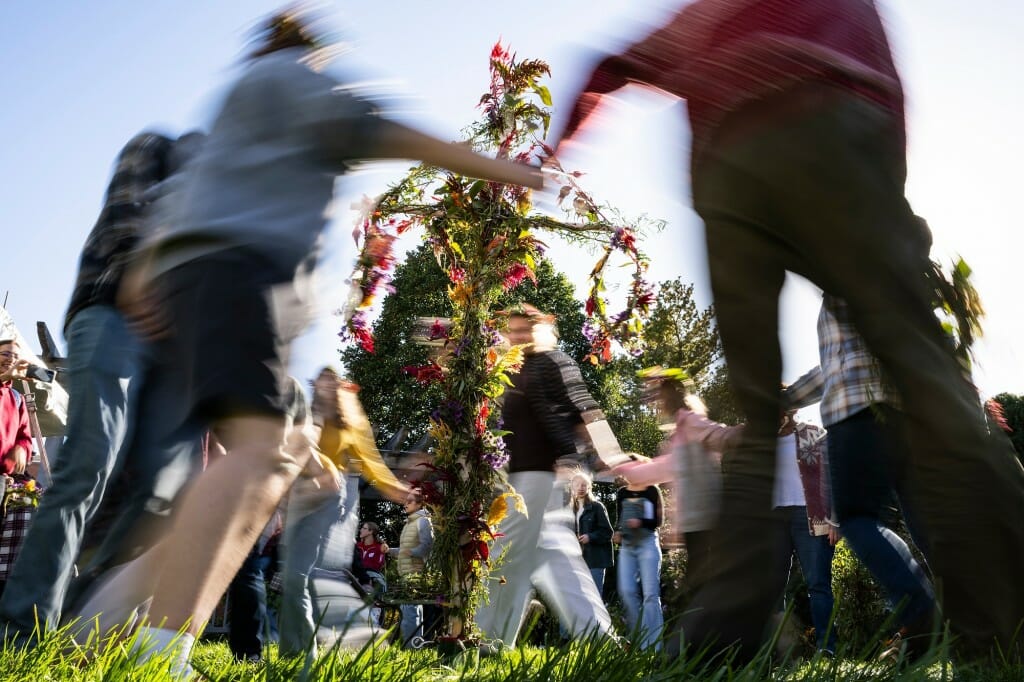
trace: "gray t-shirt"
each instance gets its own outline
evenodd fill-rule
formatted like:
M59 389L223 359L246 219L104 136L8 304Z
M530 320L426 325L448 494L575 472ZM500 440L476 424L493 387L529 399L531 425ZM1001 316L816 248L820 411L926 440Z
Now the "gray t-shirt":
M337 81L300 63L305 51L291 48L273 53L255 61L230 91L197 158L186 168L186 177L156 208L158 255L154 275L209 252L238 246L253 247L289 272L302 263L316 260L320 236L327 222L336 176L345 172L350 161L370 157L382 122L372 105L340 89Z

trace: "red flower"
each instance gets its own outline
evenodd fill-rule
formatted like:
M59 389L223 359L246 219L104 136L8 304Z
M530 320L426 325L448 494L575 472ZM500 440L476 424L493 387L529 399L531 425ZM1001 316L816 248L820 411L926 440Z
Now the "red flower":
M597 307L596 302L596 298L592 294L587 300L585 304L585 312L587 316L592 316Z
M461 546L461 549L464 561L468 563L476 561L487 562L489 558L489 548L488 543L482 540L472 540Z
M447 337L447 330L440 320L435 320L430 329L429 334L429 340L435 340Z
M1001 403L994 399L990 399L985 402L986 410L994 423L1003 431L1009 433L1013 431L1006 419L1004 409Z
M402 371L411 376L419 383L424 386L443 380L444 376L442 368L435 363L432 362L422 366L403 366Z
M614 234L612 240L612 245L617 246L630 253L636 251L636 244L635 235L627 228L618 228Z
M518 286L528 276L531 280L536 281L532 272L524 265L520 263L514 263L503 276L503 290L508 291Z
M493 46L490 56L491 60L506 61L508 60L510 55L508 51L502 47L500 40Z
M359 344L365 352L373 354L375 350L374 341L372 334L368 329L362 328L354 330L354 334Z
M457 284L462 282L466 279L466 274L465 270L461 268L455 267L450 270L448 274L450 281Z
M475 421L475 427L478 435L482 435L487 427L487 420L490 414L489 405L489 401L485 398L482 404Z

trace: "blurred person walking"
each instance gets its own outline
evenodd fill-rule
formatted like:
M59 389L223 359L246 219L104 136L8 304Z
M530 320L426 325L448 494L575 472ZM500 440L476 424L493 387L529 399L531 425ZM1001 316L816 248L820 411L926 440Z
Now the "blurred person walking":
M908 656L919 655L929 648L935 629L936 606L934 590L924 570L902 538L883 524L883 515L895 496L913 539L927 557L929 550L921 531L908 484L908 446L901 400L852 324L847 306L841 299L824 294L817 324L820 364L789 385L782 394L788 409L797 409L820 401L821 420L827 429L831 495L837 521L849 547L882 586L899 626L897 644L908 648Z
M130 280L122 285L122 304L137 326L153 336L164 335L188 387L183 418L210 425L229 454L197 479L180 506L174 527L154 553L157 582L148 625L139 632L140 662L165 649L172 658L174 675L189 675L188 656L203 624L269 517L315 450L311 434L297 430L286 445L284 390L291 343L306 325L311 312L310 282L336 181L357 159L416 158L469 175L537 187L542 184L537 169L479 156L463 146L446 143L381 117L372 105L353 96L334 79L309 67L322 43L304 17L288 12L274 15L262 24L253 43L248 69L228 91L203 150L189 170L187 182L167 200L164 226ZM145 292L162 297L163 306L143 305Z
M395 502L404 501L409 487L399 481L384 463L375 445L372 429L358 400L358 388L354 383L342 380L332 368L323 368L314 382L312 420L320 431L316 456L334 481L329 485L296 483L290 491L285 514L285 524L282 539L282 593L279 613L280 651L282 655L315 654L317 649L317 625L324 618L329 606L326 599L320 599L315 586L315 570L321 564L333 531L347 516L346 508L358 504L358 500L347 500L348 489L344 482L345 470L361 463L361 472L388 498ZM355 544L354 532L351 536L332 539L349 547Z
M171 498L184 481L186 471L174 476L173 468L188 469L192 466L193 444L170 448L157 444L166 433L164 425L169 407L169 392L146 384L156 361L151 345L141 339L115 307L115 298L134 249L152 228L149 212L160 187L191 157L198 134L190 133L176 141L159 133L143 132L131 139L118 155L101 212L82 249L76 282L65 318L65 335L68 340L67 377L69 404L65 443L53 469L53 480L34 517L22 552L12 571L8 589L0 601L0 628L9 642L29 643L33 636L57 627L86 529L107 496L109 488L127 466L138 473L129 499L116 502L128 508L131 524L153 509L161 479L168 487L164 498ZM125 534L118 532L109 539L110 545L125 543Z
M632 47L601 61L591 73L569 116L562 145L573 139L603 96L632 82L685 99L692 130L691 174L694 206L705 222L711 280L718 322L735 395L749 425L724 477L722 511L712 549L716 573L699 591L684 622L688 641L742 645L742 657L756 654L780 587L777 574L762 567L777 564L777 547L770 532L774 448L780 410L781 357L778 340L778 297L787 270L804 276L848 303L852 322L904 398L911 448L907 471L945 609L962 654L985 656L996 649L1022 656L1021 623L1024 618L1024 523L1024 473L1004 437L988 432L976 392L963 373L933 312L926 238L905 197L906 143L903 91L875 3L867 0L696 0Z
M614 637L611 618L583 558L580 542L567 522L563 494L567 468L580 465L582 458L578 432L588 422L604 419L602 411L588 392L576 363L566 354L558 349L553 317L527 304L509 314L505 336L511 345L524 345L525 360L518 374L512 375L512 385L505 390L502 411L509 455L509 482L524 499L527 514L511 509L501 525L502 536L496 539L490 553L503 559L496 570L505 580L490 582L488 603L477 609L476 621L483 633L509 647L515 646L533 589L537 589L571 636Z

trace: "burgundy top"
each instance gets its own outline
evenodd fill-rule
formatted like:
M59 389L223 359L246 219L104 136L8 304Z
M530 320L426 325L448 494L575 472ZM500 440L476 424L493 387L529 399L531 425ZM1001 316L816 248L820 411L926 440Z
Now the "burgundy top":
M357 542L357 548L360 553L362 567L368 571L383 572L387 555L383 548L383 544L379 542L373 542L369 544L364 544L361 542Z
M596 67L571 113L564 137L570 137L595 107L599 98L587 97L585 93L606 94L635 81L686 99L693 133L693 155L695 160L703 153L717 125L729 113L749 103L810 80L833 84L869 99L888 109L902 123L904 119L903 92L884 30L873 0L698 0L679 11L671 21L619 55L607 57Z

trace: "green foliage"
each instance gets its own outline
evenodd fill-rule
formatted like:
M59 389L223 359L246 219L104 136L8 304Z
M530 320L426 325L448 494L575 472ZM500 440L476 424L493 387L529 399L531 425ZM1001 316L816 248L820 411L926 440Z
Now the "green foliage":
M889 616L888 609L883 593L870 573L851 551L846 541L842 540L836 547L832 568L832 583L835 602L835 629L844 646L856 651L877 643Z
M695 285L685 282L682 277L659 283L657 300L644 331L647 348L642 357L643 366L677 367L683 369L696 385L698 393L707 406L710 418L729 424L740 423L742 417L729 389L727 368L723 361L723 353L712 306L702 309L698 307L693 295Z

